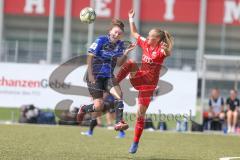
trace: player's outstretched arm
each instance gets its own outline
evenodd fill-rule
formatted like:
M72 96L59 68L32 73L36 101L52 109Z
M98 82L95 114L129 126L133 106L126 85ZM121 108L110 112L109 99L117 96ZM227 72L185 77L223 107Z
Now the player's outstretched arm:
M119 57L117 61L117 65L120 66L125 62L129 53L136 47L136 43L131 43L133 44L130 44L128 48L124 51L123 56Z
M88 75L88 79L91 83L95 83L95 79L93 73L93 61L94 55L92 53L88 53L87 62L88 68L87 69Z
M131 9L128 14L129 18L129 22L130 26L131 36L132 36L137 39L139 37L139 33L137 32L137 28L136 27L133 19L135 14L134 10L132 9Z

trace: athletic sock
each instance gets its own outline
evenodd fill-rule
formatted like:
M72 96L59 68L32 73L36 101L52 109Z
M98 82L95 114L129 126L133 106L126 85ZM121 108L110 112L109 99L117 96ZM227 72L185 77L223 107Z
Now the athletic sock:
M138 143L140 138L142 134L142 132L144 128L144 117L139 117L136 121L135 127L134 140L132 140L136 143Z
M97 120L96 119L92 119L90 123L90 124L89 130L92 134L95 127L96 125L97 127Z
M125 62L120 69L116 77L118 83L122 81L123 79L127 77L127 76L130 72L132 67L133 62L130 60L129 60Z
M123 118L123 113L124 105L122 100L116 100L115 103L116 109L115 113L116 111L116 123L120 122Z

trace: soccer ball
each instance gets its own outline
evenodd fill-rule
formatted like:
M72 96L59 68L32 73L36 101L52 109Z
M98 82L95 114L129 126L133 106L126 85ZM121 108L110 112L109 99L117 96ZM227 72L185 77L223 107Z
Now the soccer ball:
M81 22L86 23L88 23L89 24L94 22L96 18L96 14L93 8L87 7L86 7L82 9L80 13L80 18Z

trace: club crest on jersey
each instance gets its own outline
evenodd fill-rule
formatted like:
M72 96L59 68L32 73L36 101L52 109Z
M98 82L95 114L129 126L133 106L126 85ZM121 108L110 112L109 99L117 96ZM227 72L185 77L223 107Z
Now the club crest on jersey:
M154 58L157 56L157 52L153 51L155 52L152 52L153 59Z

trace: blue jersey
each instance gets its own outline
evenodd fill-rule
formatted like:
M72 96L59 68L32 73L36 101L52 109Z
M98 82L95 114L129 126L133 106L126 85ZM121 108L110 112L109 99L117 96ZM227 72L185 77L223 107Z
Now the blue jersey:
M93 54L94 54L93 63L93 74L95 77L96 78L111 78L114 76L113 73L115 66L116 66L117 58L122 56L123 54L124 48L123 41L120 40L115 43L111 43L110 40L109 36L99 36L95 41L90 47L88 51L89 52Z

